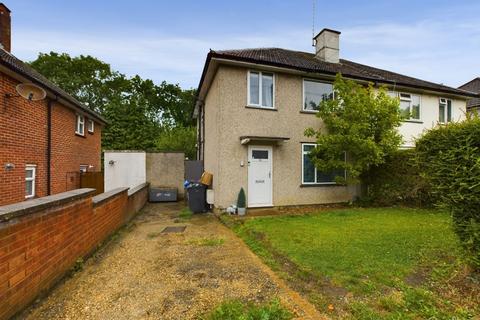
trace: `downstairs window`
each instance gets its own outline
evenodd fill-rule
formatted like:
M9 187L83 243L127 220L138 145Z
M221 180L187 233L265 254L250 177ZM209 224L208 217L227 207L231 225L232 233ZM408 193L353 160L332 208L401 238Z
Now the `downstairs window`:
M310 158L310 152L315 148L316 144L304 143L306 144L302 144L302 184L308 185L321 184L336 184L335 177L339 176L346 177L346 171L343 169L334 170L330 172L321 172L317 170Z

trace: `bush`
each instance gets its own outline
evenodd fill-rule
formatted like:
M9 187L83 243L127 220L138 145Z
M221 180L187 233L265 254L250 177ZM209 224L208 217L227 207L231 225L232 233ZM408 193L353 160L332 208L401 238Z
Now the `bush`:
M452 213L455 231L459 237L469 262L476 268L480 270L480 118L474 117L460 123L453 123L430 130L417 141L417 160L422 170L422 174L431 185L432 192L438 199L440 206L447 209Z
M246 208L246 197L245 192L243 188L244 187L242 187L238 195L237 202L237 207L240 208Z
M202 319L209 320L288 320L293 318L291 313L283 307L281 305L276 299L269 304L263 305L244 304L237 300L224 302L209 314Z
M365 204L383 206L400 205L428 207L432 205L432 198L429 186L426 180L420 176L420 170L416 162L416 156L415 149L406 149L404 150L399 150L386 157L384 164L371 168L366 176L361 180L367 185L366 197L361 199Z

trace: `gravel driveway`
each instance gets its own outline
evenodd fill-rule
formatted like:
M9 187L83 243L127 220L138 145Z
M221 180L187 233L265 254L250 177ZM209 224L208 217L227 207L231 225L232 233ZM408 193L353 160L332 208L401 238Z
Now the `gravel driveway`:
M196 215L186 220L177 218L183 205L179 204L148 204L139 216L113 240L85 263L83 269L61 283L45 298L40 300L19 317L29 319L194 319L207 312L226 299L238 298L244 301L265 302L276 296L301 319L319 319L320 317L312 305L290 289L243 244L229 229L224 226L212 215ZM160 232L167 226L186 226L185 232L164 234Z

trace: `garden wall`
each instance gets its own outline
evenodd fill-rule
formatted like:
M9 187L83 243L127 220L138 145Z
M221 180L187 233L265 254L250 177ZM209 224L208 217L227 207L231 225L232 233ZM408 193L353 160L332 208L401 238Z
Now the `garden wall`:
M184 163L185 155L183 152L154 152L146 154L146 179L150 184L151 186L158 187L164 187L177 188L179 200L184 197L184 189L183 185L185 173L185 167Z
M95 189L79 189L16 204L0 207L0 319L6 319L12 316L30 303L40 294L48 290L72 268L78 259L87 256L93 252L99 244L134 216L145 204L147 198L148 184L143 184L128 192L128 188L118 188L94 197Z

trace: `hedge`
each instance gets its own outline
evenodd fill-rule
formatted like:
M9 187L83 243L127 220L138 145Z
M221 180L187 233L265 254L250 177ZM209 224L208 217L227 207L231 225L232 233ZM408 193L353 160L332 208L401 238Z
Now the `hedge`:
M429 186L425 179L420 176L420 170L416 162L415 149L404 149L396 152L388 156L384 164L370 169L367 175L363 178L363 182L366 186L366 197L363 197L362 201L367 204L371 205L386 206L398 205L427 207L432 206L432 199Z
M431 186L431 191L438 199L439 205L452 213L455 231L459 237L468 259L476 269L480 269L480 118L475 117L459 123L453 123L430 130L417 141L417 160L423 176Z

